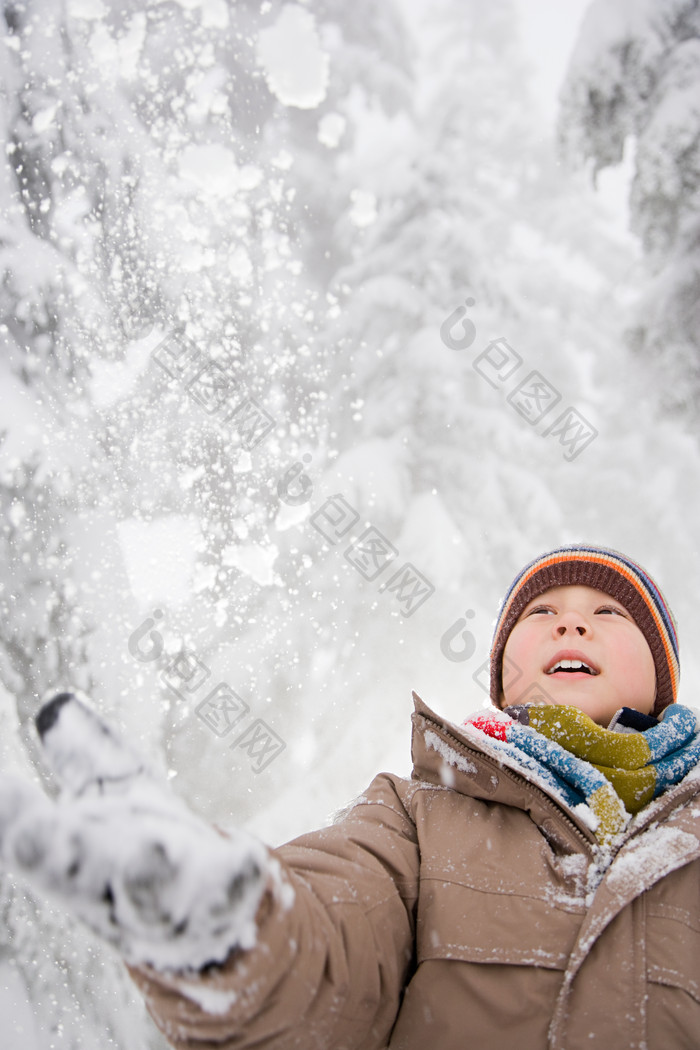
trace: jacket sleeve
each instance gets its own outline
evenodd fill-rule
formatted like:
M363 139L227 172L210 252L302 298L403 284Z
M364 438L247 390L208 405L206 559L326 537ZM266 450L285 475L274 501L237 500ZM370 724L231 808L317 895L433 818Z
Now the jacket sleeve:
M339 823L304 836L272 852L294 892L291 904L280 894L267 893L258 914L258 942L251 951L234 951L224 963L198 972L161 973L147 966L127 967L143 993L152 1016L175 1050L241 1050L254 1047L258 1050L379 1050L386 1045L414 959L415 908L419 879L419 852L415 825L400 799L408 783L382 773Z

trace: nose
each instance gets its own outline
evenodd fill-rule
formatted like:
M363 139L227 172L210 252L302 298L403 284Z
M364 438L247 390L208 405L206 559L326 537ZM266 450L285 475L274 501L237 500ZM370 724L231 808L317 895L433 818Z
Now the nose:
M585 617L581 614L573 610L563 613L560 617L554 628L555 634L560 637L570 633L577 633L580 637L590 633L591 629Z

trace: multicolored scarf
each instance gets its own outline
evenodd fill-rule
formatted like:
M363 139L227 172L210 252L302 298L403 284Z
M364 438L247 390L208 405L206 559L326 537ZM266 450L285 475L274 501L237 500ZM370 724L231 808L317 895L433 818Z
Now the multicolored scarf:
M533 704L507 708L504 713L480 714L464 723L483 732L558 791L570 806L587 805L597 819L596 834L601 844L608 844L627 824L629 817L681 780L700 760L700 724L695 712L676 703L667 707L658 720L626 708L619 710L608 729L602 728L583 712L572 706Z

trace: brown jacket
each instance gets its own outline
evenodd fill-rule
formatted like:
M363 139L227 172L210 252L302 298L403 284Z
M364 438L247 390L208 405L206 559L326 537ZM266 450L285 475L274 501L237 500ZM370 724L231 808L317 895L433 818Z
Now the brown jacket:
M478 731L446 723L415 697L412 781L382 773L342 820L274 851L295 890L294 905L286 910L269 896L260 917L259 943L251 952L234 952L224 964L197 975L163 975L144 967L130 970L159 1026L177 1050L264 1048L268 1050L534 1050L633 1050L684 1050L700 1046L700 770L634 817L615 858L601 850L580 814L565 807L500 755Z

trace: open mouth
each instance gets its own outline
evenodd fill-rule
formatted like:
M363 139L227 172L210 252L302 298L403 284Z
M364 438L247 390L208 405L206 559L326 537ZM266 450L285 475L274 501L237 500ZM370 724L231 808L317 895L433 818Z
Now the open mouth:
M586 674L592 676L597 676L600 672L580 659L563 659L557 661L549 668L544 672L549 675L562 672L566 674Z

